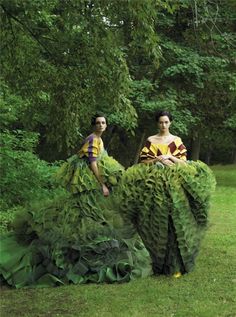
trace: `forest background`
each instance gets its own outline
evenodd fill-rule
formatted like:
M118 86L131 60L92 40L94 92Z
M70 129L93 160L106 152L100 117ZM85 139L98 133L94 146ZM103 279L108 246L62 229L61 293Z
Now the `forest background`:
M1 22L1 90L0 94L1 112L0 116L2 153L0 183L2 190L1 209L7 212L2 215L4 228L4 214L9 218L15 208L19 208L33 199L48 195L56 190L52 180L52 175L60 161L75 153L90 130L90 118L96 111L101 111L107 115L110 125L104 136L104 142L108 152L126 167L137 162L139 152L147 136L156 133L155 112L160 109L167 109L173 113L174 119L172 133L180 135L188 149L188 159L200 159L209 164L236 163L236 104L235 100L236 84L236 2L232 0L58 0L0 0Z

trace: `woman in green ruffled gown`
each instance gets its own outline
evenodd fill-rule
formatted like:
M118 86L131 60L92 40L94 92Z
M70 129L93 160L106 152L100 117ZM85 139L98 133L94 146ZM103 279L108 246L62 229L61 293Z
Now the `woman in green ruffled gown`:
M104 147L103 142L101 138L102 133L104 132L107 126L106 119L105 117L100 114L100 115L96 114L92 119L92 124L95 128L94 127L94 132L86 138L83 145L78 154L79 158L86 158L88 161L91 169L99 183L100 183L104 197L109 195L109 190L105 184L100 174L97 163L97 159L102 152L104 151Z
M207 165L199 161L195 162L187 161L186 157L187 151L181 139L177 136L171 134L169 130L171 125L172 117L170 113L166 111L159 111L156 116L159 132L148 138L140 154L140 164L135 165L128 169L124 175L120 186L121 190L119 195L120 199L120 211L125 219L131 222L137 230L150 254L152 261L153 273L158 274L172 275L178 277L185 273L189 272L194 268L195 259L199 249L200 242L207 225L207 217L210 196L215 185L215 180L213 174Z
M67 190L58 195L52 200L33 203L28 209L16 216L12 224L13 231L1 238L0 277L10 285L17 288L31 286L45 286L72 283L78 284L90 282L100 283L105 282L126 282L134 278L151 274L150 257L145 247L130 226L124 223L119 213L114 211L108 196L117 187L125 169L104 151L103 143L101 137L107 126L106 119L103 115L97 114L92 120L94 130L85 140L77 154L69 158L59 169L56 176L58 182L64 186Z

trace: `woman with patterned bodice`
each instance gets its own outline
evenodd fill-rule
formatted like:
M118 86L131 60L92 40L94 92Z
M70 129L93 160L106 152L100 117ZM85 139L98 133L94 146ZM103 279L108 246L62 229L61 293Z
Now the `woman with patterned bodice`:
M155 135L148 137L145 145L141 152L140 157L140 161L147 164L152 163L160 162L165 165L172 165L178 163L182 164L185 163L187 151L186 148L182 142L181 138L171 134L169 130L172 120L172 116L169 112L165 111L161 111L156 114L156 121L158 125L159 129L159 133Z
M107 121L103 114L96 114L92 120L93 132L84 141L78 152L63 163L56 172L56 179L59 185L52 199L39 201L35 204L31 205L15 217L11 225L12 231L4 235L0 241L1 256L0 263L0 277L10 285L14 287L59 285L69 283L80 284L94 282L99 283L126 282L137 277L151 275L150 257L139 236L122 220L121 215L110 204L124 172L124 167L105 152L101 137L107 126ZM118 196L114 200L119 202Z
M102 188L102 191L104 196L108 196L109 194L109 190L105 184L100 174L97 163L97 159L100 155L104 149L103 141L102 141L101 137L102 133L106 130L107 126L106 118L102 115L96 114L92 119L91 123L94 128L94 132L91 134L86 138L82 147L79 151L78 154L79 158L86 158L88 161L91 169L96 178L100 184Z
M102 191L104 197L107 197L109 194L109 189L107 184L108 180L105 174L108 174L104 170L102 166L102 161L107 160L107 158L110 162L113 158L109 157L104 149L103 141L101 137L103 133L107 127L107 120L103 114L97 114L91 119L91 124L93 127L93 131L90 135L86 137L82 145L76 154L69 158L67 160L60 168L57 173L56 177L59 183L65 187L69 191L74 194L80 194L85 191L90 190L97 190ZM101 160L102 156L105 159ZM119 166L118 171L120 168L120 164ZM113 163L115 162L113 159Z
M172 117L170 113L166 111L161 111L156 114L156 119L159 129L158 133L149 137L140 153L140 163L128 168L123 176L120 186L121 190L119 195L120 199L120 212L126 221L130 221L139 234L152 259L152 268L154 274L172 275L178 277L193 270L195 259L199 249L201 239L207 226L207 216L209 208L209 200L215 185L215 180L212 172L207 165L202 162L187 161L187 151L180 137L171 134L169 130L172 121Z

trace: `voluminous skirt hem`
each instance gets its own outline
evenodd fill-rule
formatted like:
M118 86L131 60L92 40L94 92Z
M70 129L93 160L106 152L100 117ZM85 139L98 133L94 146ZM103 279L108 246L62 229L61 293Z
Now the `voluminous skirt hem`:
M90 282L101 283L126 282L135 278L152 274L150 256L140 239L129 226L124 223L120 215L114 211L108 199L103 196L99 185L85 160L73 156L58 170L57 177L70 192L64 192L52 200L37 202L28 209L16 216L12 224L13 232L2 237L1 246L0 275L3 281L16 288L25 287L51 286L70 283L81 284ZM124 169L118 162L104 153L98 160L99 167L104 178L111 189L118 185L118 181L121 177Z
M207 165L199 161L197 162L189 161L184 165L175 165L168 167L159 164L155 165L138 164L128 169L125 174L120 185L120 191L118 195L120 199L120 212L126 220L133 224L150 254L152 260L154 273L170 275L179 272L183 274L189 272L193 269L196 256L198 253L201 240L207 227L208 214L210 197L215 185L215 179L213 174Z

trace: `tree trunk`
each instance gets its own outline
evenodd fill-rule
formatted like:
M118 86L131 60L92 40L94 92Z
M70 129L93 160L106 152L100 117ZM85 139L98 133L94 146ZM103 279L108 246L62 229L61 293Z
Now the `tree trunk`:
M208 165L210 165L211 158L212 152L211 146L209 146L206 153L205 158L205 163Z
M200 148L200 138L198 134L197 134L193 137L191 147L191 159L194 160L199 160Z
M143 132L141 136L140 142L138 148L136 152L136 155L134 160L134 164L137 164L139 160L139 156L144 143L144 141L146 137L146 132Z
M236 164L236 148L234 148L232 152L232 164Z
M109 147L112 142L116 129L116 128L117 127L113 126L108 128L108 132L103 139L106 140L106 149L108 152Z

